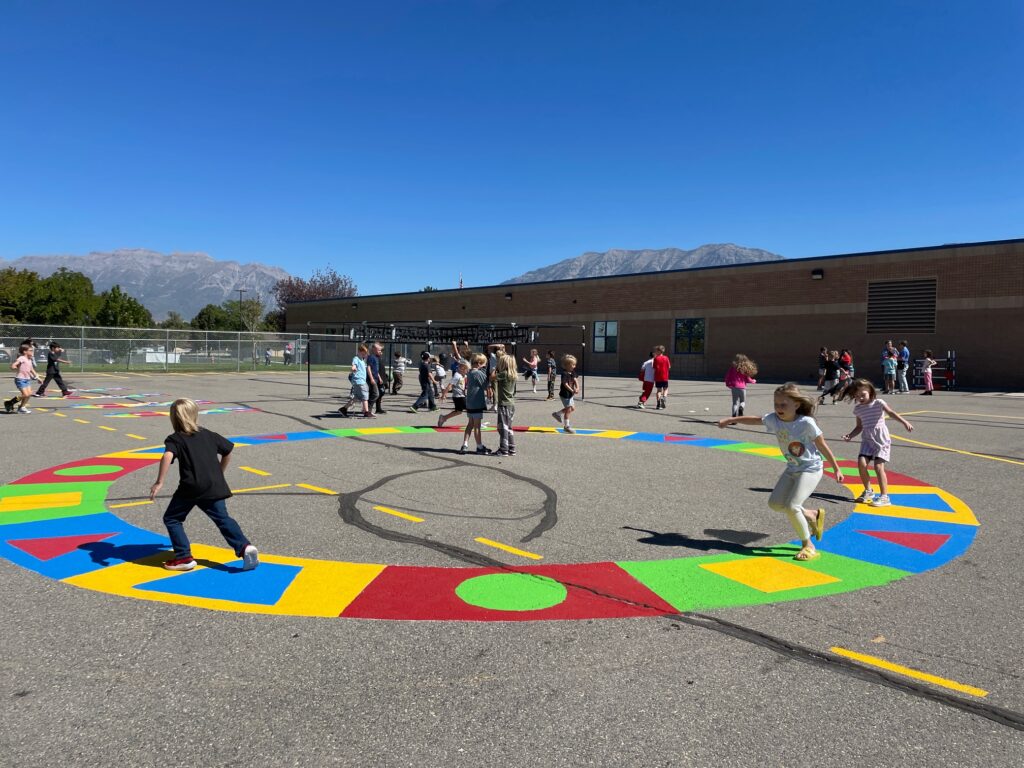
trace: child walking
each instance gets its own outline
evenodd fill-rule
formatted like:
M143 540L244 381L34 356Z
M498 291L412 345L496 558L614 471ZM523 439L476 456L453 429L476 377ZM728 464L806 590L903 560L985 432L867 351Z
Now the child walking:
M756 364L743 354L737 354L725 378L725 385L730 388L732 399L732 416L744 416L745 401L746 385L756 383L755 375L758 371Z
M17 410L17 414L28 414L32 412L27 406L32 396L31 381L38 381L39 377L34 367L33 356L34 345L30 343L22 343L19 347L19 355L9 368L16 371L14 381L19 394L3 403L5 410L8 414L13 410L15 405L21 400Z
M921 394L924 395L932 396L934 391L933 378L933 373L932 369L938 362L932 358L932 352L929 348L924 351L924 358L921 362L924 388Z
M853 411L856 418L856 427L842 438L848 442L860 433L861 439L858 460L859 475L864 489L855 501L877 507L890 506L885 465L890 459L891 438L884 416L889 415L902 424L908 432L914 431L912 424L892 410L885 401L877 398L877 393L872 383L865 379L856 379L841 396L851 398L855 404ZM869 462L873 464L880 492L877 496L873 493L868 467Z
M190 571L197 565L191 554L190 542L184 530L184 521L194 506L198 506L214 523L236 555L243 559L242 570L252 570L259 565L258 551L243 534L238 524L227 512L225 500L232 496L224 476L234 444L219 434L198 426L198 405L190 399L178 399L171 404L170 419L174 432L164 440L165 451L160 461L157 478L150 490L151 502L160 490L171 464L178 459L180 482L162 518L173 546L173 558L162 563L165 569L176 571Z
M562 357L562 370L559 394L562 404L562 410L553 412L552 417L558 422L562 424L565 432L571 434L575 433L570 424L570 415L575 411L574 397L578 390L578 382L575 370L577 363L576 357L568 354Z
M360 405L362 418L375 418L369 407L370 400L369 387L367 381L368 374L366 361L369 353L368 347L364 344L359 344L357 348L357 354L352 360L350 373L348 377L351 384L350 396L346 403L338 409L343 417L349 418L349 407L358 402Z
M652 348L650 356L641 366L639 374L639 379L642 383L642 392L638 399L637 408L644 409L646 402L653 391L655 382L654 377L654 357L655 353Z
M554 350L548 350L546 354L547 380L547 401L555 398L555 383L557 376L557 363Z
M464 433L464 441L460 453L467 453L469 437L472 434L476 442L476 453L481 454L486 454L490 451L483 445L481 431L483 413L486 409L486 390L488 386L488 379L484 368L488 359L481 353L473 353L470 359L471 368L466 378L466 411L468 420Z
M524 377L528 380L532 379L533 394L537 392L538 370L540 359L536 349L531 349L528 357L522 358L523 363L527 366Z
M898 354L894 349L887 353L882 362L884 383L883 394L894 394L896 391L896 375Z
M495 381L495 400L497 407L497 427L500 441L497 455L508 456L514 456L516 452L515 440L512 425L515 412L515 400L517 377L515 357L507 354L499 357Z
M665 409L667 406L667 398L669 379L669 374L671 366L670 360L665 353L665 346L659 345L654 348L653 366L657 401L656 409Z
M404 357L401 352L394 352L394 361L392 375L392 394L397 395L402 387L404 382L404 374L407 365L411 365L413 361Z
M819 508L816 513L802 506L819 483L823 473L822 454L828 459L840 484L843 480L838 464L820 429L813 418L815 403L813 398L802 393L796 383L790 382L776 388L774 395L774 411L761 417L736 416L722 419L717 423L721 428L737 424L755 426L763 423L768 431L774 433L787 465L768 500L769 508L787 515L801 542L801 547L794 559L801 561L813 560L820 556L811 539L820 540L825 528L825 509Z

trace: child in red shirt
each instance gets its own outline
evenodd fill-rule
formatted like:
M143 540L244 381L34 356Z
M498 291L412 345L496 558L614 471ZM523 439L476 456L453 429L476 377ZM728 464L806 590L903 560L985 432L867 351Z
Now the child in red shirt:
M655 346L655 355L653 359L654 374L657 402L656 409L662 409L666 408L666 401L669 377L669 373L671 366L670 360L666 354L664 345Z

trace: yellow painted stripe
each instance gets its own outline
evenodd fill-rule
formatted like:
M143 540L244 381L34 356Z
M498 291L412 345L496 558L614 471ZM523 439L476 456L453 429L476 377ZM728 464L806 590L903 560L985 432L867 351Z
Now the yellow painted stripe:
M53 415L58 417L67 418L67 414L59 413L60 412L55 412L51 415Z
M988 691L900 665L872 656L860 653L839 647L831 647L831 651L836 654L856 661L937 685L978 697L984 697L988 695Z
M894 434L893 433L892 438L913 444L953 453L1018 465L1024 466L1024 461L1014 460L947 447L923 442L907 438Z
M92 423L90 421L76 418L72 419L77 423L86 424Z
M541 555L519 549L485 538L478 537L473 540L479 543L499 549L516 555L535 560L544 559Z
M246 466L239 466L239 469L245 471L258 475L263 476L270 476L271 473Z
M127 437L139 440L146 440L147 438L142 436L130 433L126 433L126 437Z
M300 483L295 485L298 487L328 495L338 495L338 492L329 489L302 483Z
M100 426L98 427L102 430L113 432L116 432L117 430L113 428L105 426Z
M424 522L424 519L395 510L380 506L374 506L373 509L378 511L404 519L413 522L420 523Z
M143 501L140 501L109 505L109 508L113 509L116 508L122 508L139 506L153 504L154 502L147 500Z
M275 485L272 485L248 488L240 489L232 489L233 493L241 493L275 489L291 487L291 484L279 484Z

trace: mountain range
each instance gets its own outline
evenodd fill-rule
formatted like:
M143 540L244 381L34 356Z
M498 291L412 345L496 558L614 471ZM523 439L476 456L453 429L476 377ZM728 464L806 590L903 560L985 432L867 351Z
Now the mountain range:
M273 303L272 290L278 281L289 277L288 273L279 268L258 263L241 264L234 261L219 261L204 253L175 253L165 254L143 249L122 249L111 252L93 252L83 256L67 255L49 255L27 256L12 260L0 260L0 268L27 269L45 277L64 267L90 277L97 293L107 290L116 284L146 307L158 321L164 319L170 311L175 311L188 321L206 304L220 304L229 299L237 299L240 288L245 290L244 299L260 298L268 309Z
M614 249L603 252L587 252L577 257L566 259L555 264L530 271L505 281L501 284L536 282L652 272L784 260L783 256L763 250L743 247L732 244L706 244L691 250L684 250L676 248L634 250Z

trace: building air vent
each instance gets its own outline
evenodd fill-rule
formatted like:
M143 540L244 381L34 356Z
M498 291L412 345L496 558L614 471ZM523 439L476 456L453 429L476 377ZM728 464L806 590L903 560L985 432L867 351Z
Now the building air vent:
M935 333L937 282L935 278L925 279L869 282L866 321L867 333L901 333L906 332Z

